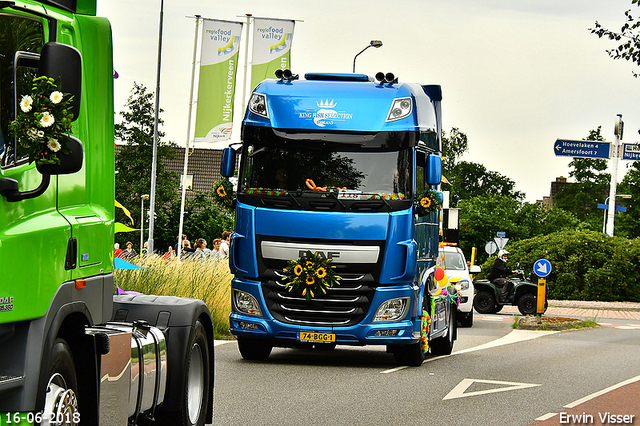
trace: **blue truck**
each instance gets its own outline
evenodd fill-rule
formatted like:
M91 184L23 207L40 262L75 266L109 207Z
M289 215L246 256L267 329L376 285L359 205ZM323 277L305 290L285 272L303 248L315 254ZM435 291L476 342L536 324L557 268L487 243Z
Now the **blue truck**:
M240 152L236 201L236 221L230 249L230 266L233 274L230 331L236 336L243 359L268 359L273 347L332 349L337 345L385 345L398 364L420 366L429 350L433 354L450 354L456 337L456 306L451 288L448 297L439 296L442 289L435 277L439 239L439 209L425 209L424 205L438 202L425 194L436 194L441 181L441 86L400 83L392 73L377 73L375 79L363 74L307 73L303 79L287 70L257 85L251 96L242 126L242 147L224 149L221 171L223 176L233 176ZM333 273L338 285L321 287L311 297L303 286L291 286L292 265L312 264L307 256L323 259L328 266L316 279Z

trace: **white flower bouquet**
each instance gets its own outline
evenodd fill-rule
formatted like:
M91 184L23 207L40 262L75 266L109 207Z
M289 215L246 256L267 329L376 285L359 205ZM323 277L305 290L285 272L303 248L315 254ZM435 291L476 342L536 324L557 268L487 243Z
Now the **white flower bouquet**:
M19 145L25 148L31 162L38 164L59 164L59 152L68 153L65 134L70 134L73 117L71 110L72 96L59 91L60 81L45 76L34 78L30 93L21 97L17 118L10 125L11 134L17 138Z

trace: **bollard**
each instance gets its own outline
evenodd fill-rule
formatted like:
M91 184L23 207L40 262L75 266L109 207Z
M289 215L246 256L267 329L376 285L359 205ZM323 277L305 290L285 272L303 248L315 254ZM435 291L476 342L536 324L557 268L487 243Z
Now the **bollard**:
M546 280L543 278L539 278L538 282L537 305L537 315L541 315L545 312L546 290Z

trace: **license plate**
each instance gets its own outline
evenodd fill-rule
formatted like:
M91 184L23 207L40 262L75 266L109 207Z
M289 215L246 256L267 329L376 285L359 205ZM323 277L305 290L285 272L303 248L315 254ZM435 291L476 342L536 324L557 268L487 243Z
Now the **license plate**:
M297 335L298 340L302 342L327 343L335 342L335 334L329 333L307 332L298 332Z

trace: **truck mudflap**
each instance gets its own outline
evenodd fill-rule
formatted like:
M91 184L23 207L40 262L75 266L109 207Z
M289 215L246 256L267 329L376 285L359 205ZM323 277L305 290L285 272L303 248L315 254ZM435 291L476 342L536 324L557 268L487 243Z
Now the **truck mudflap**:
M211 423L213 415L214 351L214 339L213 328L209 309L201 300L166 296L137 295L114 296L113 322L126 323L142 320L162 331L166 337L166 346L168 370L164 400L155 413L155 424L164 425L184 424L189 420L195 425L197 418L204 414L206 423ZM202 389L202 406L192 406L194 398L188 399L188 393L195 389ZM195 404L200 403L199 398L195 398ZM192 374L196 370L200 371L198 375Z

